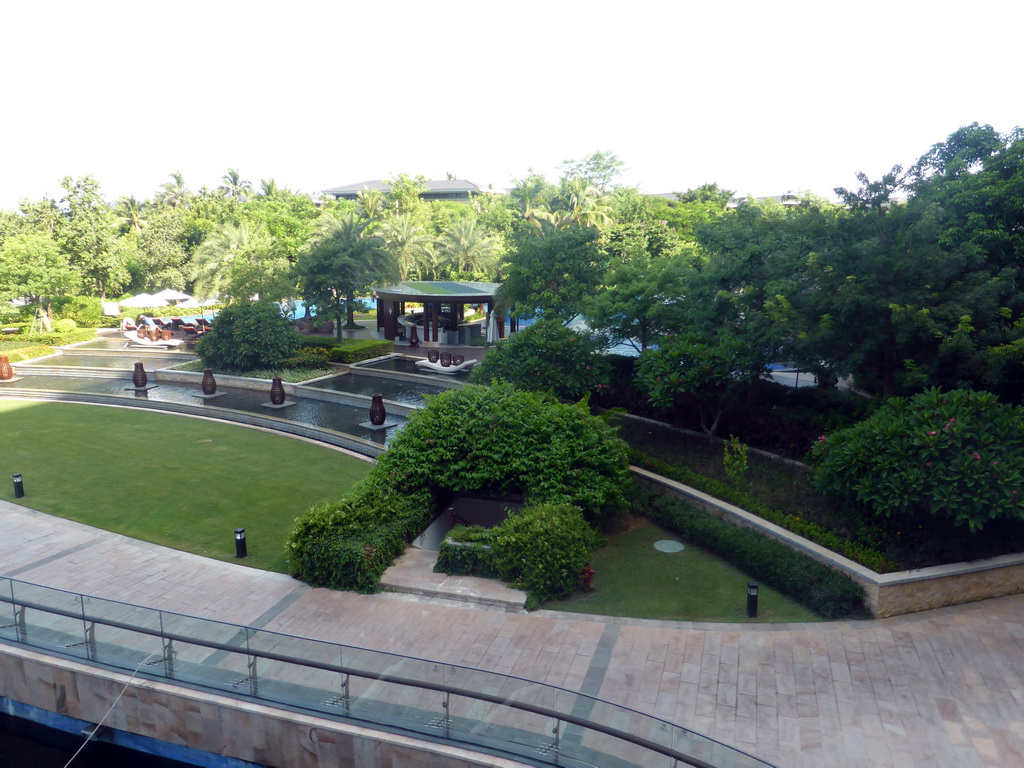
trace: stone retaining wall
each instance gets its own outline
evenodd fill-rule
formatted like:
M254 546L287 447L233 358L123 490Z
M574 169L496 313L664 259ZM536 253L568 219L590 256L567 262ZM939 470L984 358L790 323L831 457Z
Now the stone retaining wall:
M887 617L982 599L1024 592L1024 554L1007 555L974 562L953 564L886 574L880 574L731 504L724 502L693 488L637 467L631 467L631 471L641 484L659 493L684 499L717 516L756 530L845 573L864 588L866 606L876 618Z
M0 696L31 707L94 724L99 722L116 731L156 739L168 746L165 756L174 758L174 746L277 768L357 768L527 768L522 763L409 736L393 734L322 717L300 713L148 679L130 679L128 675L37 652L14 645L0 644Z

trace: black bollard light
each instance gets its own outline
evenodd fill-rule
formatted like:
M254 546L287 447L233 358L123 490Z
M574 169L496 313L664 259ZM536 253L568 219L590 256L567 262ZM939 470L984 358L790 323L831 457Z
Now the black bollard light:
M16 473L12 475L14 494L15 498L21 498L25 496L22 474L20 473Z
M236 556L238 558L245 558L247 555L247 548L245 532L245 528L235 528L235 534Z
M758 608L758 583L748 583L747 592L747 616L750 618L757 618Z

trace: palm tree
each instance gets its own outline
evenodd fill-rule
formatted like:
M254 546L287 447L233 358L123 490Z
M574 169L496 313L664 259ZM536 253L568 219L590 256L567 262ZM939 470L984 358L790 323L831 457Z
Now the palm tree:
M502 251L501 245L498 239L487 234L474 218L465 218L457 221L440 237L440 250L449 260L449 267L454 277L467 277L471 279L491 279L495 275Z
M409 214L386 218L381 224L379 232L384 241L386 249L391 253L398 265L401 280L415 279L420 280L433 279L438 267L434 259L434 244L430 235Z
M251 181L241 179L239 172L235 169L229 168L227 173L222 177L223 183L217 190L223 195L239 202L245 202L253 191Z
M122 196L119 200L115 210L116 222L124 234L141 231L147 224L143 217L143 210L148 206L132 196Z
M383 211L385 207L385 194L380 190L376 189L364 188L356 193L357 204L356 205L356 211L358 215L369 223L375 221Z
M260 181L261 190L260 194L264 197L275 197L280 191L275 179L266 179Z
M171 208L178 208L187 207L192 193L185 186L181 172L176 172L169 175L173 181L165 182L162 186L156 196L157 203L163 206Z
M311 238L308 249L299 256L295 269L305 301L317 305L319 314L327 316L334 314L340 322L343 298L348 326L354 326L354 298L356 293L376 283L394 280L398 275L397 265L380 237L368 233L367 224L352 213L340 218L326 213L318 222L318 229ZM339 321L337 327L339 338L341 325Z
M190 268L189 278L193 284L193 292L198 295L209 297L228 293L232 263L240 253L266 239L262 222L254 225L246 219L238 223L225 223L213 231L203 242L195 252Z
M556 205L560 221L564 223L571 223L600 230L612 223L612 207L605 202L604 195L584 178L572 178L563 180Z
M522 217L537 229L541 227L542 222L548 220L550 212L546 197L550 187L543 175L537 173L530 169L528 176L520 180L514 180L515 186L510 190L509 195L515 203Z

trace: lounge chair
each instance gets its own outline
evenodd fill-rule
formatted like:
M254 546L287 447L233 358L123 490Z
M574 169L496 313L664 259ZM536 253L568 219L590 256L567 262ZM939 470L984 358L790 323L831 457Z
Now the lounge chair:
M124 336L128 342L125 346L160 347L164 348L175 347L181 345L183 341L179 339L159 339L155 341L149 339L148 337L144 338L138 336L136 332L124 332Z

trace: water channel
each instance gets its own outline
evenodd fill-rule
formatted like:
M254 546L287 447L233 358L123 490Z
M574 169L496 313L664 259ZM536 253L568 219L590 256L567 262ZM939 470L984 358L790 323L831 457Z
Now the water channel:
M103 338L61 349L59 354L17 364L18 381L0 383L0 389L30 396L34 393L77 393L122 399L133 402L172 403L208 411L212 417L225 410L267 417L339 433L385 447L406 422L409 411L423 407L426 398L460 385L465 378L419 372L414 359L393 355L294 386L289 384L288 407L270 408L269 382L218 376L217 398L202 398L201 374L177 372L172 367L195 359L195 355L185 351L126 347L120 338ZM388 413L386 429L369 428L369 404L373 394L382 394ZM139 391L132 386L131 375L136 362L142 362L150 380L151 388Z

